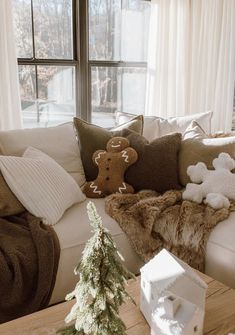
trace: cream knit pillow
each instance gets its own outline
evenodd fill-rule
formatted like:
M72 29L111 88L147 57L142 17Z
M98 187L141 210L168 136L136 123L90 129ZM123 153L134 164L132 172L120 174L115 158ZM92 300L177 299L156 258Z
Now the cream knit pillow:
M39 150L32 147L27 148L22 157L4 156L0 156L0 169L5 179L12 191L27 210L34 215L43 219L44 223L50 225L55 225L67 209L76 203L84 201L85 197L80 188L71 176L57 163L47 155Z

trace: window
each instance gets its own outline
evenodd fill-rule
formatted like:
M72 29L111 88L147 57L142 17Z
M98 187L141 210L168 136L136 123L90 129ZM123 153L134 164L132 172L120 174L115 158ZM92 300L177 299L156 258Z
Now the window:
M148 36L148 23L150 11L150 2L139 0L13 0L14 8L14 14L19 70L21 101L24 125L26 127L48 126L70 121L75 114L79 115L88 120L103 126L111 126L115 124L115 115L116 111L138 114L143 114L145 103L146 60Z
M89 68L91 87L91 97L90 101L91 117L92 122L103 125L105 119L105 126L113 126L115 123L115 111L137 114L141 114L144 112L145 100L145 91L148 32L148 24L150 12L150 6L148 2L137 0L89 0Z
M69 0L13 0L14 8L14 18L16 30L16 38L19 68L20 90L24 127L46 126L68 121L75 115L76 105L76 75L78 71L78 63L76 57L76 50L73 43L75 31L74 32L73 1Z

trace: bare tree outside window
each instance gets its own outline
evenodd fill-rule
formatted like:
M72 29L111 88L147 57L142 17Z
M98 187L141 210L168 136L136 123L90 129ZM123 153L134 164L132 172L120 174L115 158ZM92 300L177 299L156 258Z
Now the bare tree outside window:
M115 123L115 113L118 111L136 114L144 113L145 99L146 69L148 34L148 26L150 10L150 6L147 2L136 0L98 0L100 1L90 0L89 3L89 63L91 67L91 114L93 122L102 125L105 119L106 126L113 126Z
M145 101L146 57L148 37L148 26L150 6L148 2L141 0L81 0L87 2L86 12L77 11L79 0L17 0L13 0L15 29L19 68L20 90L24 124L25 127L33 127L53 125L71 120L74 115L79 114L79 89L84 84L79 75L80 60L77 56L77 50L88 47L89 52L88 61L88 91L87 96L90 97L90 109L86 115L95 123L108 126L115 125L115 112L119 111L137 114L143 113ZM87 16L88 46L80 44L80 37L78 33L80 29L76 28L76 22L82 20L82 16Z
M34 27L35 41L36 58L41 59L73 59L72 30L72 2L67 0L56 0L52 1L44 0L33 0Z
M74 64L73 35L72 0L13 0L14 16L17 49L19 62L19 72L21 101L24 125L26 127L33 127L53 125L63 122L70 121L76 112L76 89L75 85L76 69L76 64Z

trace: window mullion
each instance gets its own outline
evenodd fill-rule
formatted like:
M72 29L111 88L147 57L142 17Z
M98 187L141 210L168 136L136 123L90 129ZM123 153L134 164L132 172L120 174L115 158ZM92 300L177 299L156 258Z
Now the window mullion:
M35 78L36 94L36 102L35 100L36 104L37 118L37 123L41 122L40 121L39 108L39 104L38 106L39 102L38 100L39 98L38 81L38 68L36 64L35 67Z
M78 64L78 61L73 60L49 59L28 59L18 58L18 64L21 65L47 65L64 66L69 65L67 66L76 65Z
M39 106L39 100L38 102L39 97L38 82L38 67L36 63L35 65L35 85L36 95L35 100L37 116L37 123L41 122L40 121ZM33 60L37 59L36 58L35 43L34 18L33 1L34 0L31 0L31 11L32 29L32 38L33 56Z
M76 0L72 0L72 17L73 23L72 21L73 31L73 60L78 61L78 50L77 45L78 31L77 22L80 22L78 21L77 20L77 2Z
M111 67L147 67L147 62L143 62L127 61L115 61L97 60L89 60L89 62L90 66Z
M33 59L36 59L35 45L35 41L34 26L34 19L33 4L33 0L31 0L31 16L32 32L32 39L33 55Z
M88 15L88 0L79 0L79 35L80 49L79 47L80 55L80 69L79 73L80 81L80 108L81 112L80 114L82 118L87 120L91 120L91 103L89 98L91 94L90 92L91 90L89 74L88 57L88 47L89 43L88 38L88 31L89 27L88 26L89 22Z

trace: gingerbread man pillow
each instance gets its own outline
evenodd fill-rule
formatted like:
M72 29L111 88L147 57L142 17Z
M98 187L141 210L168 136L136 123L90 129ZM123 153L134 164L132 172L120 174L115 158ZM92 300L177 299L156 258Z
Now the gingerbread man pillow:
M129 147L129 141L127 138L119 137L115 137L109 140L106 147L107 151L99 150L94 153L92 158L94 163L97 165L99 170L97 178L94 181L86 183L83 191L87 197L93 198L97 198L104 197L110 194L115 193L134 193L133 187L124 181L124 175L127 168L131 165L137 161L137 152L133 148Z

